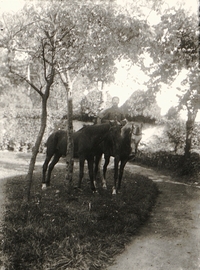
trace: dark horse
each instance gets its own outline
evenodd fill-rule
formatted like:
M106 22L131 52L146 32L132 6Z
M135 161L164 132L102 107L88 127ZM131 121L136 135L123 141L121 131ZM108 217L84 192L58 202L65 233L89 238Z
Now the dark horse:
M97 125L85 126L76 132L73 133L74 153L74 158L79 158L79 180L78 185L79 189L84 175L84 163L87 159L88 165L91 188L94 192L96 190L94 185L93 176L93 171L94 157L96 149L101 142L103 142L108 136L112 141L113 148L115 145L116 140L120 135L120 127L113 123L109 122L109 123ZM58 130L50 135L46 143L47 148L45 161L43 165L43 172L42 189L44 189L50 185L50 179L52 170L59 160L61 156L66 156L67 144L67 132L64 130ZM49 166L48 165L52 157L53 159ZM48 167L47 178L46 177L46 173Z
M127 122L121 129L120 139L118 139L118 146L115 148L112 147L111 144L106 141L102 142L98 147L96 151L95 160L95 181L96 179L99 168L99 164L103 153L104 155L105 162L103 166L103 176L102 183L104 188L106 188L106 173L108 164L112 155L114 158L114 183L113 190L112 194L116 194L120 187L125 165L131 159L136 157L138 145L142 137L142 124L139 123ZM120 167L118 166L120 162Z

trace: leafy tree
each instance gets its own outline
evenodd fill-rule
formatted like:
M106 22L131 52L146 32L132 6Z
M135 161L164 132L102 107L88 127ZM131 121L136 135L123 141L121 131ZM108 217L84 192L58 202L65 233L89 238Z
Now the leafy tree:
M171 109L170 107L166 115L164 116L168 119L167 120L179 119L180 115L179 114L179 109L178 111L177 107L172 106Z
M122 107L126 116L129 119L133 119L138 117L136 116L143 116L143 119L150 120L155 120L153 121L160 119L160 109L157 104L155 98L155 96L149 91L144 92L146 91L137 90L139 91L135 91Z
M154 63L150 68L150 74L152 78L151 83L153 82L157 84L161 82L168 83L173 82L176 77L183 68L189 69L189 68L193 67L198 59L198 38L197 31L198 23L197 18L191 15L188 15L186 11L182 9L171 8L166 10L165 9L165 14L161 16L161 22L154 26L154 40L151 44L151 46L147 51L152 58Z
M185 155L185 159L190 157L190 151L192 146L193 132L195 126L195 122L196 116L200 107L200 87L199 89L200 81L200 70L198 66L197 65L193 68L191 68L188 77L182 82L183 86L183 89L181 89L183 93L183 94L180 98L180 108L185 107L187 111L186 132Z
M186 132L185 127L185 121L181 120L179 115L179 111L177 107L171 107L166 115L165 126L166 124L166 131L165 131L168 137L170 142L174 145L174 151L176 154L179 149L183 149L183 147L185 144L185 136Z
M15 15L9 15L4 16L4 29L1 38L1 47L2 47L7 49L7 57L6 62L10 77L16 80L16 79L28 83L35 92L40 96L42 101L41 124L38 136L33 149L27 176L27 200L29 200L32 181L32 176L37 155L43 135L45 130L47 117L47 102L50 92L51 87L54 81L55 73L55 42L54 37L51 36L46 28L46 22L40 20L34 16L34 12L30 7L26 7L23 11ZM27 74L27 68L31 66L31 74Z
M97 116L97 113L99 109L101 101L101 94L98 90L94 91L96 90L92 91L90 91L87 96L84 97L81 101L81 115L84 116L82 117L87 116L92 118Z
M166 10L164 15L161 16L161 22L154 26L155 40L156 42L152 43L150 47L147 51L152 58L154 63L146 69L151 77L149 83L152 87L163 83L172 83L178 75L183 69L187 69L189 74L188 77L187 91L183 85L183 95L180 99L180 107L185 106L188 112L188 118L186 124L186 129L185 156L186 158L190 156L191 143L192 139L192 131L194 127L195 120L199 106L198 108L199 96L199 79L198 56L199 49L198 34L198 19L193 15L188 15L186 11L182 9L171 8Z
M77 75L81 75L89 77L91 81L95 82L99 81L104 82L110 81L113 77L115 61L118 57L131 57L132 60L137 60L143 39L143 35L139 35L142 28L142 33L150 31L147 23L143 20L139 20L127 14L120 13L116 6L109 3L93 3L89 1L83 4L82 1L70 2L70 6L63 2L53 1L42 3L37 5L27 4L23 10L14 16L4 16L4 29L1 39L1 47L7 48L7 66L10 72L10 77L18 83L21 81L28 83L31 87L42 99L42 115L41 128L36 142L31 160L27 178L29 183L28 196L29 197L33 169L41 140L45 130L47 115L47 101L57 73L67 91L68 101L68 124L69 148L71 158L73 145L71 140L72 126L72 87Z

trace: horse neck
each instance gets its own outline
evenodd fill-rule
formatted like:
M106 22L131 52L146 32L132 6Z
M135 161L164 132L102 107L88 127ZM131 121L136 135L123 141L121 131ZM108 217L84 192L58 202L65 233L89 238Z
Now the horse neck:
M131 136L130 131L128 132L124 132L124 133L121 138L121 145L124 146L130 146L131 144Z
M108 124L104 124L102 125L97 125L92 127L95 127L91 129L90 132L92 131L93 135L93 138L94 142L99 142L99 140L102 141L108 134L110 129L110 125Z

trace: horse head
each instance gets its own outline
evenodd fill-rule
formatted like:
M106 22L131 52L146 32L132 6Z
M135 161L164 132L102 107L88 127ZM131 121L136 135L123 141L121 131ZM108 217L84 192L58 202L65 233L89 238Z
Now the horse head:
M136 155L137 151L137 148L140 141L142 137L142 129L143 125L142 123L138 123L130 121L126 121L128 122L122 127L121 132L121 136L123 139L127 138L127 142L129 142L131 146L132 150L133 153L134 151Z
M138 146L138 145L142 138L142 132L143 124L141 123L134 123L133 131L132 134L131 139L131 143L132 151L135 150L135 154L137 154Z

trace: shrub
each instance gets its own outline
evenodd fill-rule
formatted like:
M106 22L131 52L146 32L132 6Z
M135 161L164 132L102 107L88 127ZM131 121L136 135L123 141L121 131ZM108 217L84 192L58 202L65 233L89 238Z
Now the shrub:
M0 150L18 151L23 152L27 152L31 151L35 143L36 138L38 134L40 126L40 110L31 111L27 110L15 113L10 113L4 114L2 121L2 127L3 133L0 137ZM62 116L58 112L58 114L55 113L48 116L47 126L41 146L39 152L43 152L45 143L47 138L51 132L58 128L58 124Z
M185 126L185 122L183 121L178 120L174 119L176 120L168 120L166 123L166 131L165 131L167 135L169 140L172 144L174 148L174 152L177 153L178 149L183 149L183 148L185 141L186 133Z
M190 175L188 176L194 175L194 176L199 174L200 170L200 155L197 153L194 152L192 153L191 154L190 158L189 158L185 160L184 159L184 164L182 164L181 170L181 174L184 175Z
M195 152L191 153L191 157L189 159L185 160L183 155L173 154L175 153L163 151L153 152L138 151L137 157L137 161L145 165L152 167L156 167L159 169L169 169L179 175L185 175L194 176L199 174L200 170L200 158L199 154Z

